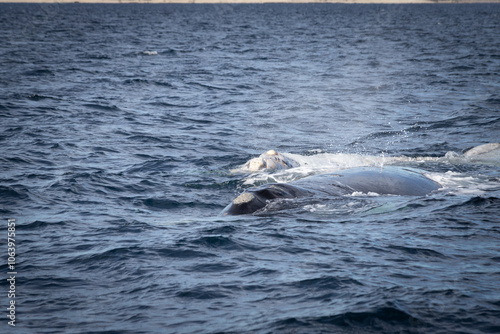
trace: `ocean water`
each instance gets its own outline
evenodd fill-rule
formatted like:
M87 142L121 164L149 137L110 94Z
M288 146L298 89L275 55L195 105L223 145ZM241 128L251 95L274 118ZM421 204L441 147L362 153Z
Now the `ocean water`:
M473 146L500 141L500 5L342 5L338 4L172 5L1 4L0 11L0 211L2 218L1 333L500 333L500 157L496 154L473 160L461 154ZM278 181L286 182L326 171L357 166L390 164L420 168L444 188L425 197L383 196L360 194L314 202L292 201L289 207L248 216L222 217L218 213L247 187ZM246 161L272 148L294 156L305 166L280 172L234 173ZM15 219L15 299L8 296L7 219ZM9 302L15 301L15 328L8 324Z

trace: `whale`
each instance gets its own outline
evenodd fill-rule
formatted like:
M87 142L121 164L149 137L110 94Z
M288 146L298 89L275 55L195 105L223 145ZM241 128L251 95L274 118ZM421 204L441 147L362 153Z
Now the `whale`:
M238 196L222 210L221 215L235 215L254 214L266 211L266 207L282 199L289 199L305 197L343 196L358 193L366 194L375 193L381 195L416 196L425 196L441 188L440 184L424 175L424 171L418 169L403 167L388 166L383 168L375 167L361 167L342 170L332 173L319 174L287 183L272 183L246 190Z

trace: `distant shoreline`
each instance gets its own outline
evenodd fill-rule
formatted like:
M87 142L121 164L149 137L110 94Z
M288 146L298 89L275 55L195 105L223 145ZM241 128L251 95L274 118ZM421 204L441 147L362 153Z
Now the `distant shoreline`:
M244 4L283 3L329 3L352 4L463 4L486 3L500 3L500 0L76 0L0 0L0 3L103 3L112 4L129 3L152 4L171 3L186 4L190 3L197 4Z

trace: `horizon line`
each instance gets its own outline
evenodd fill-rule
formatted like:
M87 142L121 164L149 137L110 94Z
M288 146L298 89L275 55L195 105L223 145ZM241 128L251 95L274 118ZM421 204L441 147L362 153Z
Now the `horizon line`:
M329 3L352 4L464 4L487 3L493 4L498 2L500 5L500 0L0 0L0 3L49 3L53 4L74 3L87 3L118 4L134 3L143 4L227 4L252 4L275 3L288 3L292 4L311 3Z

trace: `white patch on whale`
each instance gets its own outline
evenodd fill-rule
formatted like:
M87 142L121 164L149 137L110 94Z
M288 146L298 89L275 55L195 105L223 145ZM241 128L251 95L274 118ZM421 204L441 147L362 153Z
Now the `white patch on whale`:
M233 173L244 172L254 172L264 170L276 170L293 168L299 166L299 163L287 156L274 150L270 150L257 157L250 160L242 166L240 168L232 170Z

